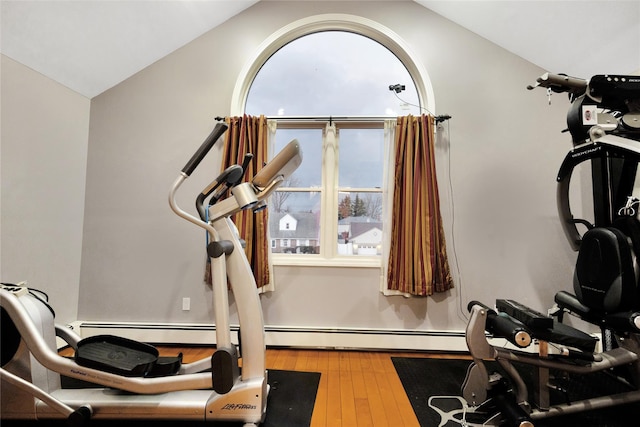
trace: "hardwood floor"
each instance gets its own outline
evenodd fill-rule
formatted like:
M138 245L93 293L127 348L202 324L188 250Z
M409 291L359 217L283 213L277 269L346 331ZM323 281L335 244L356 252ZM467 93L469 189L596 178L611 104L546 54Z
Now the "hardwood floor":
M422 353L416 352L407 353L360 351L349 351L290 349L268 349L266 355L266 365L268 369L320 372L321 376L312 419L311 427L386 427L420 427L391 360L392 356L444 358L460 358L465 356ZM183 350L185 363L211 355L212 348L192 347L183 349L174 347L158 347L162 353L175 354Z
M464 358L464 355L454 355L413 352L409 353L362 351L347 351L300 349L268 349L266 353L266 368L271 369L320 372L321 376L310 427L420 427L391 360L392 356L435 358ZM176 346L156 346L162 355L175 355L182 351L184 364L210 356L215 349L211 347L195 346L182 347ZM63 355L73 355L72 350L67 349L62 352Z

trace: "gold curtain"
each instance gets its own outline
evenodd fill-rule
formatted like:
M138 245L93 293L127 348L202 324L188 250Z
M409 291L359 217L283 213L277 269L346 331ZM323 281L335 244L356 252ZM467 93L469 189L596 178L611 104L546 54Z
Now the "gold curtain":
M437 292L443 292L453 287L453 282L447 257L444 233L440 211L434 152L434 117L425 115L415 117L411 115L397 118L394 146L395 151L394 189L393 196L390 252L388 264L387 289L419 296L427 296Z
M268 137L267 118L262 115L258 117L245 115L241 117L232 117L225 119L230 128L226 132L221 171L234 164L242 164L245 153L253 153L253 159L244 175L244 181L250 181L255 174L266 164L268 153ZM255 277L258 289L270 283L269 257L270 248L267 241L268 221L268 210L264 209L256 213L249 209L235 214L232 218L239 232L241 238L246 241L245 252Z

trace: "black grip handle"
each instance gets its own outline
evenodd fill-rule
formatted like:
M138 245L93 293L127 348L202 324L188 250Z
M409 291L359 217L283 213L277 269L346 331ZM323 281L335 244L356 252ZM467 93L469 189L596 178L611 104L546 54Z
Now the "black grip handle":
M468 310L470 311L474 305L478 305L484 308L487 312L486 326L485 329L494 336L504 338L513 344L521 348L524 348L530 345L532 339L530 334L522 324L506 314L505 313L499 314L494 310L480 302L476 301L473 301L468 304Z
M230 184L234 185L233 186L237 185L242 181L243 177L247 172L249 166L254 157L252 153L246 153L243 160L242 167L242 173L238 178L236 182Z
M536 79L536 85L528 85L526 89L532 90L538 87L548 88L557 93L570 92L577 95L585 93L588 84L587 80L561 74L546 73Z
M237 165L232 165L226 169L206 188L196 197L196 207L202 220L206 222L206 209L204 205L204 200L222 185L227 185L223 189L222 193L227 189L232 187L232 183L239 181L242 177L243 171L241 166ZM209 204L210 206L216 203L219 197L223 195L223 194L214 194Z
M210 150L219 138L228 128L227 124L221 122L217 123L213 130L207 138L186 164L182 171L186 176L190 176L191 174L200 163Z

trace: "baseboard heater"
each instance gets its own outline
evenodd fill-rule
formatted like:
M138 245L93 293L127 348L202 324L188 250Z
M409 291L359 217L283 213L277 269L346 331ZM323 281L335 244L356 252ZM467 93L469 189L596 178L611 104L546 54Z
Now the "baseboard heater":
M468 352L463 331L442 331L373 329L321 328L272 326L266 325L265 330L266 346L279 347L346 349L413 350L457 352ZM216 344L215 326L198 324L125 323L111 322L78 321L68 325L84 338L102 334L110 334L140 341L161 344L177 343L191 345L199 345ZM237 342L238 325L231 327L232 342Z

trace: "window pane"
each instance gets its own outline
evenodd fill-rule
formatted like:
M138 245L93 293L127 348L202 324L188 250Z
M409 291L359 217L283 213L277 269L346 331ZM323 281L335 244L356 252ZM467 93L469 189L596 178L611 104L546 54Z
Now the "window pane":
M246 101L245 112L252 115L283 116L336 116L340 115L355 116L395 116L420 113L418 93L409 72L395 55L381 44L367 37L345 31L326 31L303 36L289 43L272 55L262 67L253 81ZM389 85L404 85L406 89L399 93L390 90Z
M339 187L364 188L382 188L384 141L384 129L340 129Z
M272 253L318 254L320 249L320 192L289 192L278 190L269 199L269 229L272 241Z
M380 255L382 251L382 233L383 225L381 220L382 210L382 193L342 192L339 196L338 235L338 255Z
M305 188L314 187L321 187L322 181L322 129L282 129L278 128L275 136L274 153L278 153L281 149L293 139L297 139L300 144L303 155L303 160L301 164L291 176L282 184L282 188L289 187L301 187Z

